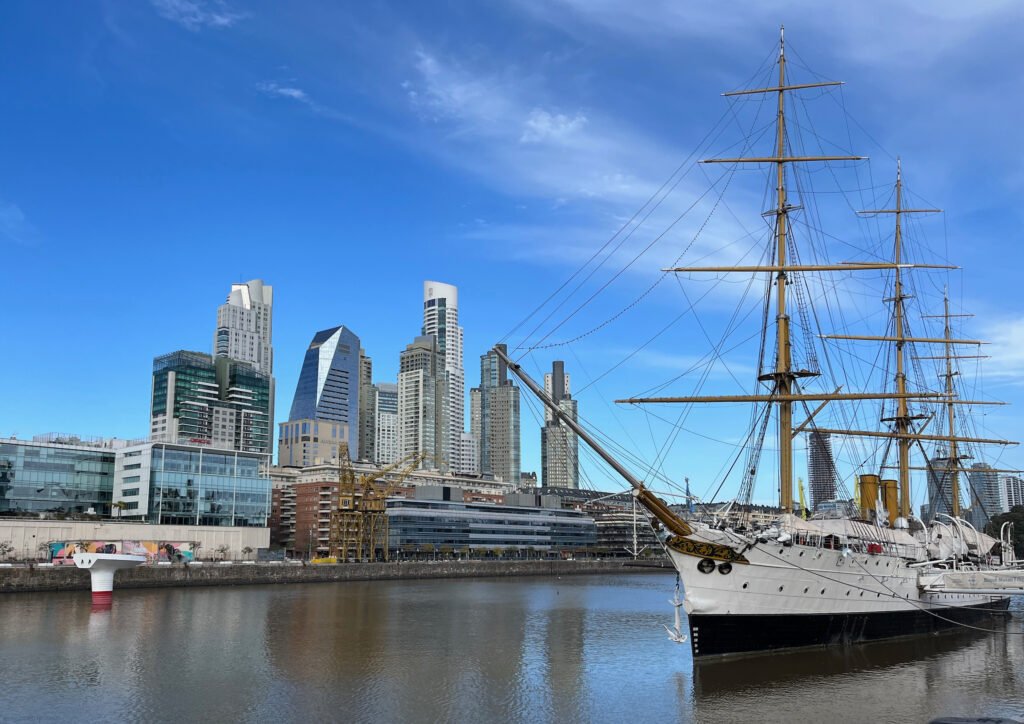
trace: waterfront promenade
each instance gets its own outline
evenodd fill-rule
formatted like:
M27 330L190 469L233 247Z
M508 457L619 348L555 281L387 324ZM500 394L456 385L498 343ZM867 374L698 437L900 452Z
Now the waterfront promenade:
M622 560L528 560L518 561L440 560L407 562L330 564L266 563L229 563L206 562L201 564L147 565L117 572L115 580L116 589L204 586L227 586L406 579L440 579L525 576L553 576L608 573L666 572L662 567L626 566ZM0 593L89 590L89 572L68 566L0 567Z

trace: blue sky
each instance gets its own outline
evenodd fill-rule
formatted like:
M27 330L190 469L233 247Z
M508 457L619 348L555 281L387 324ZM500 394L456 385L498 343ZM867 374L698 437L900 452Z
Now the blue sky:
M839 117L819 127L839 147L870 156L845 189L867 203L886 203L898 153L914 197L946 210L939 218L915 222L914 233L964 269L922 282L931 292L948 284L957 308L977 314L962 331L991 341L982 396L1019 404L990 410L977 429L990 437L1020 436L1024 317L1015 289L1019 283L1022 174L1020 8L1018 3L734 3L728 12L704 3L575 0L425 3L241 2L155 0L144 2L7 3L0 10L0 63L5 99L0 146L0 249L4 257L4 354L0 359L0 435L63 431L135 438L147 430L151 359L178 348L209 350L217 305L232 282L261 276L274 287L278 419L287 413L304 349L315 330L346 323L361 336L381 382L395 378L399 351L419 332L422 280L437 279L459 286L468 384L477 384L477 358L587 261L689 155L730 108L720 92L744 86L771 52L784 22L797 80L814 80L801 66L848 84L818 104ZM671 433L664 421L608 402L669 381L718 338L741 294L691 279L664 281L637 306L573 346L536 351L524 359L533 373L563 357L578 389L613 368L580 395L581 412L620 442L651 460ZM699 194L722 174L693 169L652 216L531 339L535 342L607 281L608 287L545 340L561 341L595 328L637 298L697 235L690 259L736 259L762 209L756 173L738 176L733 203L698 234L711 198ZM696 493L712 489L748 414L733 408L687 416L687 430L663 462L666 475L692 477ZM706 391L749 390L753 361L737 352L709 376ZM887 236L883 226L840 219L829 232L877 253ZM539 469L538 425L523 405L523 469ZM686 318L631 358L627 356L705 291L701 320ZM619 276L616 272L696 199L696 210ZM706 149L726 152L738 138L737 124ZM1010 467L1024 465L1020 452L990 458ZM588 475L599 488L611 485L588 463ZM693 389L692 375L668 390ZM862 284L863 304L879 304ZM509 339L518 345L530 322Z

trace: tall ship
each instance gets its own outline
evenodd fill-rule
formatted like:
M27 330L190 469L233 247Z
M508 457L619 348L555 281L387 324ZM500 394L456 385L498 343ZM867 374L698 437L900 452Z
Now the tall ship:
M971 429L971 413L995 402L965 397L958 370L982 341L958 337L946 290L937 309L925 310L910 287L915 273L927 275L958 268L947 263L919 263L908 252L907 221L937 210L909 203L899 161L885 206L849 211L885 224L884 253L853 261L826 259L797 245L794 219L814 197L812 167L833 175L836 166L861 162L862 156L812 152L790 132L791 98L830 90L838 81L793 82L788 75L785 37L781 34L767 85L723 94L760 99L775 117L742 143L738 154L702 161L731 168L759 167L767 178L764 245L755 264L676 266L661 270L681 283L707 275L760 281L760 350L750 389L733 394L630 397L617 403L647 406L749 405L751 421L725 463L737 484L738 494L729 505L671 505L653 490L655 465L643 481L614 453L589 428L564 412L524 370L521 362L535 347L497 345L494 350L528 389L631 487L679 576L683 597L672 602L687 613L689 632L669 632L674 641L689 641L695 660L799 647L849 644L966 626L988 630L990 620L1006 613L1012 596L1024 593L1024 572L1014 557L1010 524L989 536L963 512L961 501L970 476L969 460L1016 442L982 436ZM801 436L813 437L815 465L840 486L832 503L811 516L794 498L794 450ZM835 280L856 277L882 283L872 297L885 313L859 315L864 324L828 328L841 315L815 311L814 303L829 304L827 291L836 293L832 304L862 311L869 302L849 298L849 286ZM768 474L776 485L780 513L770 520L755 520L750 502L767 441L776 460ZM867 453L845 473L822 440L836 440ZM923 477L929 490L927 511L914 515L912 479L920 491ZM857 374L835 349L840 343L850 350L846 359L862 360L873 374ZM808 225L821 241L838 237L822 229L816 215ZM758 138L770 149L760 156L755 152ZM723 347L708 340L713 360ZM989 475L1004 471L998 467L982 466ZM879 328L871 334L862 329L874 322Z

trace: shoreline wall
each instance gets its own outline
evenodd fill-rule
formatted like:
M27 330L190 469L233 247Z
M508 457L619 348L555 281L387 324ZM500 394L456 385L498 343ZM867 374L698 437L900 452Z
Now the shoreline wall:
M653 566L625 566L622 561L455 561L305 565L263 563L223 565L212 563L200 565L145 565L116 572L114 589L204 586L255 585L380 580L579 575L584 574L656 572L667 573L672 569ZM0 568L0 593L90 590L90 577L88 571L69 566L45 567L30 567Z

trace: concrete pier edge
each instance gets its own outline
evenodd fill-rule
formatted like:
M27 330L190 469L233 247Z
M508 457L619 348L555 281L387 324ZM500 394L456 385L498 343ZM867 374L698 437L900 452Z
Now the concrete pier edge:
M639 566L625 566L622 560L582 561L427 561L392 563L362 563L306 565L261 563L224 565L209 561L202 565L144 566L118 571L114 583L116 589L206 586L261 585L351 581L486 578L523 576L549 576L618 573L667 573L670 569ZM15 567L0 569L0 593L90 590L90 578L87 571L70 566L37 567Z

